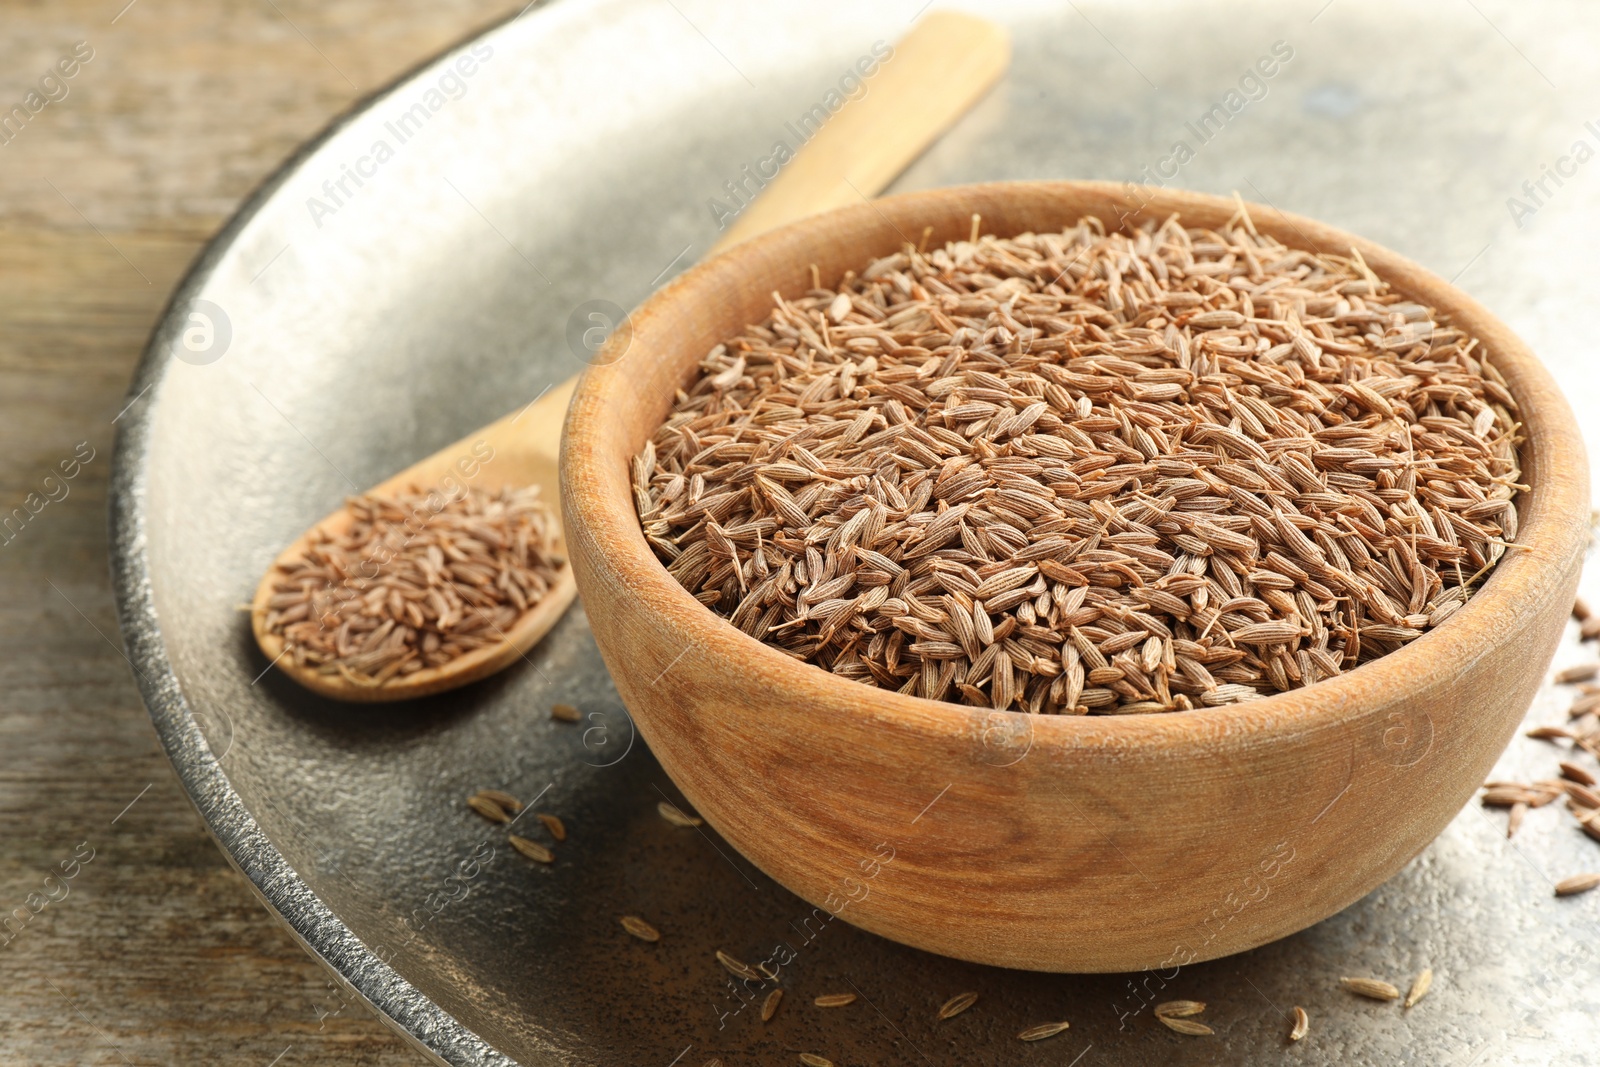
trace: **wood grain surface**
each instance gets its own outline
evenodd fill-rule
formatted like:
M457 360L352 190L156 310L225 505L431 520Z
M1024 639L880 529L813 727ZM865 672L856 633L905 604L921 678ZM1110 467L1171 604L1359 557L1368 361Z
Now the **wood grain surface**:
M8 1064L418 1064L424 1060L363 1007L342 1001L323 972L260 906L212 842L162 755L120 648L106 566L106 490L115 426L133 365L174 284L207 239L254 186L333 117L428 56L521 7L503 0L342 0L324 5L300 0L11 0L0 17L0 116L53 97L19 129L0 133L0 516L27 515L0 534L0 916L20 907L28 918L0 931L0 1060ZM57 66L80 42L93 54L63 79Z

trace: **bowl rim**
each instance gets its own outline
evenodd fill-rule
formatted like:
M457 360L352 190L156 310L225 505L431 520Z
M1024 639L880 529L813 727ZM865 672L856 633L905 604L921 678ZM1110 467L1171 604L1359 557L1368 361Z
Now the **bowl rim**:
M1119 750L1159 750L1222 734L1280 738L1341 726L1393 703L1394 697L1434 675L1433 665L1474 660L1495 638L1495 613L1525 608L1558 591L1564 567L1581 543L1588 514L1588 478L1583 444L1573 413L1545 366L1505 324L1466 293L1401 254L1335 227L1265 205L1184 190L1110 182L1061 180L988 182L910 192L823 213L758 235L686 271L633 312L631 344L624 355L589 367L579 380L564 426L561 459L562 500L570 546L605 544L606 552L588 552L590 566L609 573L661 627L694 635L697 643L724 651L730 661L750 663L750 674L821 699L831 706L851 705L900 725L945 736L968 731L973 715L1027 716L1032 743L1071 747L1092 737L1100 743L1113 738ZM824 231L849 231L875 215L887 223L957 197L978 205L1019 197L1105 200L1118 217L1136 221L1175 213L1248 211L1258 227L1297 249L1355 249L1378 275L1403 294L1433 307L1480 340L1505 378L1522 414L1521 475L1529 488L1518 493L1518 548L1506 552L1474 595L1438 627L1400 648L1327 680L1249 701L1176 713L1057 715L982 708L899 693L843 678L793 658L743 632L690 595L663 566L642 536L625 461L614 463L601 411L630 386L626 368L648 348L653 335L667 338L669 310L702 297L746 263L759 260L777 244L817 241ZM1580 462L1555 467L1545 452L1576 456ZM1538 481L1525 479L1540 465Z

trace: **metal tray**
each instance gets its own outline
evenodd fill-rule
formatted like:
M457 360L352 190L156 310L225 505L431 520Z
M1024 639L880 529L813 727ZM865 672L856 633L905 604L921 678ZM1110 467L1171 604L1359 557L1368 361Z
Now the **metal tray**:
M709 205L878 39L895 40L919 5L783 0L754 9L683 0L562 0L536 7L422 69L339 123L290 162L221 233L174 298L132 386L115 465L114 563L124 629L152 717L180 777L224 849L272 910L347 986L316 1014L367 1001L427 1054L447 1064L791 1064L806 1050L843 1064L1177 1063L1591 1063L1600 1054L1594 928L1600 896L1553 900L1552 879L1600 865L1598 849L1555 807L1534 812L1511 844L1502 819L1472 806L1392 882L1322 925L1249 953L1160 975L1048 976L975 967L919 953L829 921L767 879L714 834L669 827L653 809L674 791L621 708L577 607L524 665L464 691L404 706L346 707L314 698L265 668L238 608L277 549L336 502L581 370L588 301L630 307L701 254L717 233ZM1589 288L1600 173L1579 172L1516 220L1505 202L1580 139L1600 143L1571 102L1596 99L1596 17L1588 8L1328 3L1085 3L982 5L1014 29L1015 65L1002 85L900 180L900 189L996 178L1124 178L1165 164L1180 139L1194 151L1172 181L1307 213L1382 241L1462 283L1519 329L1551 365L1581 412L1597 409ZM505 787L566 818L572 836L548 869L526 862L462 804L478 786ZM712 959L715 948L753 959L789 944L786 1005L768 1025ZM1409 1013L1340 992L1339 974L1381 975L1403 986L1424 965L1438 973L1433 994ZM1202 998L1216 1037L1183 1038L1153 1020L1150 1000ZM1555 753L1519 738L1502 763L1505 774L1549 775ZM623 936L617 917L638 912L665 931L654 947ZM1037 1046L1015 1040L1023 1026L1063 1017L1073 1029ZM936 1006L966 988L983 994L973 1011L937 1024ZM1298 1003L1312 1013L1311 1037L1287 1050L1288 1012ZM1281 40L1294 54L1257 82L1245 76ZM550 721L551 702L574 702L590 715L580 727ZM1563 696L1547 690L1529 721L1562 721ZM816 993L856 990L850 1009L813 1009ZM1557 664L1594 657L1570 635ZM1227 119L1200 132L1194 124L1217 103Z

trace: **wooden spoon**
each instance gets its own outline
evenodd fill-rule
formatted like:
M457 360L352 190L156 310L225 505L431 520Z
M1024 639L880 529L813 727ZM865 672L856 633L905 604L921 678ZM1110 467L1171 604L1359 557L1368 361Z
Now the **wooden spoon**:
M978 18L940 10L919 21L871 76L861 78L865 93L845 105L822 126L710 249L712 255L769 229L876 195L982 96L1001 75L1009 62L1009 42L1003 29ZM554 625L577 595L571 565L563 566L553 587L492 644L440 665L372 684L298 664L287 652L283 638L265 629L269 602L282 565L302 558L315 532L337 537L350 529L355 517L342 505L283 551L262 578L251 606L252 630L264 655L297 682L324 696L352 702L381 702L414 698L454 688L493 674L524 656ZM424 491L453 484L452 479L492 492L507 486L538 485L545 503L559 516L558 462L561 424L577 379L553 387L523 409L473 433L367 491L381 498L414 489Z

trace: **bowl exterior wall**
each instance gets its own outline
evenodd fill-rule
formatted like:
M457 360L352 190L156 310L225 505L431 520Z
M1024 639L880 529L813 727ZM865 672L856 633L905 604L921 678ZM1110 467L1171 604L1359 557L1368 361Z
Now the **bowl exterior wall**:
M1352 245L1392 284L1480 337L1520 401L1527 424L1519 541L1476 596L1442 627L1381 660L1316 686L1229 708L1129 717L1038 717L925 702L841 680L756 643L694 601L654 559L639 530L628 485L628 461L662 419L705 352L730 333L765 316L771 293L807 290L813 262L827 284L933 226L933 241L965 238L974 212L990 233L1058 229L1092 213L1108 224L1180 213L1187 225L1221 226L1238 208L1231 200L1094 183L1009 183L909 194L823 216L756 239L688 273L637 311L627 357L586 372L570 411L563 457L563 507L572 560L596 640L622 697L654 752L688 798L736 849L818 909L900 942L980 963L1055 971L1122 971L1175 966L1238 952L1302 929L1366 895L1426 846L1470 798L1516 729L1545 671L1573 601L1587 522L1587 470L1571 412L1531 352L1474 301L1399 256L1325 226L1253 206L1255 225L1291 245L1347 254Z

